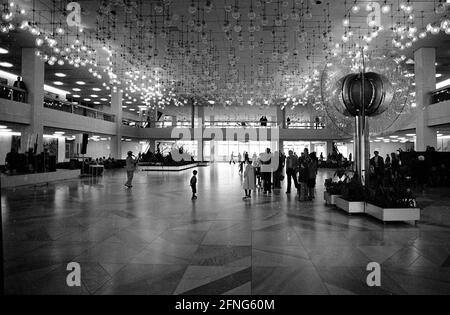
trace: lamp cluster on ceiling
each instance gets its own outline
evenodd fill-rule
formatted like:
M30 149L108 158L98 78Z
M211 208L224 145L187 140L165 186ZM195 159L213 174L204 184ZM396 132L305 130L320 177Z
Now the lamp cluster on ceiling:
M344 55L356 60L369 51L371 44L383 33L391 37L393 48L400 50L398 60L405 61L406 57L401 52L428 35L443 32L449 35L448 1L442 0L430 1L429 8L418 12L411 0L390 1L345 0L344 33L341 38L333 28L332 15L329 2L302 0L224 0L222 7L213 7L218 3L210 0L170 0L150 1L102 0L90 1L89 8L95 7L95 25L71 28L65 23L67 1L54 1L45 9L37 7L34 0L29 10L22 9L14 0L3 0L1 31L7 32L15 29L27 31L36 37L37 55L50 66L70 64L75 68L86 67L94 78L105 81L116 90L122 90L143 109L163 108L170 105L183 106L189 103L211 106L218 104L226 106L236 105L265 106L278 105L291 108L299 106L320 106L320 100L316 97L324 62L334 57ZM373 14L376 8L379 3L383 17L392 20L392 28L385 28L373 19L363 26L358 18ZM214 10L223 18L223 42L212 24ZM431 13L438 17L435 22L424 25L424 16ZM107 61L99 65L99 60Z

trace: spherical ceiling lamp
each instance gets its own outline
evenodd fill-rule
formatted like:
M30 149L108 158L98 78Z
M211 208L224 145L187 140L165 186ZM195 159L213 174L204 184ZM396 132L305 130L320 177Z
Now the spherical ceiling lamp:
M350 74L339 81L341 93L340 98L340 103L343 107L340 112L346 116L353 117L364 114L369 117L377 116L383 113L387 110L393 99L392 86L386 77L377 73L369 72L371 73L359 74Z
M355 114L361 113L362 108L365 107L365 114L369 119L370 135L375 136L388 131L399 118L410 110L413 99L410 93L412 86L412 77L405 76L406 70L400 59L383 51L371 52L370 57L365 59L365 78L364 82L365 92L364 103L360 102L361 96L362 78L361 74L362 66L362 59L338 56L330 59L321 75L321 87L322 107L318 109L330 119L336 130L345 135L351 136L354 132L355 122L354 118Z

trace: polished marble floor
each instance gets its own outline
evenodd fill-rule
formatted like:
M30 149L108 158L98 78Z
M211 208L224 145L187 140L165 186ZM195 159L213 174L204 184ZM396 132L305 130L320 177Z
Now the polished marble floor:
M2 191L1 202L4 230L4 257L7 294L178 294L182 295L225 294L232 295L293 294L450 294L450 195L448 190L434 190L420 196L419 201L423 209L423 220L418 226L402 223L384 225L374 219L363 216L350 216L323 204L323 185L317 188L318 199L312 202L298 202L295 195L286 195L282 189L269 197L258 193L249 201L242 201L241 179L235 166L223 164L199 169L199 199L192 203L188 183L192 172L174 173L136 173L133 190L124 189L124 171L108 173L102 178L70 181L44 186ZM382 265L381 287L370 288L366 284L368 262L378 262ZM66 284L68 262L81 263L82 287L70 288ZM317 183L322 183L328 174L321 172Z

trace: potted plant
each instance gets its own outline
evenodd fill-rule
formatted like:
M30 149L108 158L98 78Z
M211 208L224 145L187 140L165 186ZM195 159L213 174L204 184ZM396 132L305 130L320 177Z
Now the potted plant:
M384 222L405 221L412 221L416 222L420 220L420 208L418 208L416 200L410 188L406 187L403 183L398 182L390 187L386 187L380 186L370 189L366 206L366 213Z
M362 184L358 179L358 176L354 175L348 182L344 183L341 189L341 196L336 198L335 202L337 207L342 210L350 214L359 213L365 213L365 202L367 193L365 188Z
M324 193L324 198L327 205L335 205L335 202L336 198L340 196L344 182L335 182L334 183L332 179L328 179L325 181L325 185L326 189Z

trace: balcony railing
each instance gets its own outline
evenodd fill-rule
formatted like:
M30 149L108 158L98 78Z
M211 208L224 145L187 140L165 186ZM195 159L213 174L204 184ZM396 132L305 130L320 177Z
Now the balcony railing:
M0 84L0 98L23 103L27 103L28 95L27 91L18 88L3 84Z
M322 121L317 122L315 121L296 121L294 120L286 123L286 128L289 129L293 129L314 130L324 129L326 128L326 124Z
M450 100L450 86L443 88L435 91L431 93L432 100L432 104L436 104Z
M204 128L223 128L227 129L244 128L277 128L278 126L276 122L271 121L262 124L260 121L248 121L244 122L230 121L205 121L204 124ZM154 122L150 123L146 122L141 122L124 119L123 121L123 125L136 128L158 128L156 129L173 128L177 127L180 128L192 128L192 125L190 121L179 121L175 123L171 121ZM325 129L326 127L325 123L321 121L320 122L302 121L291 121L288 123L286 123L286 129L290 129L313 130Z
M44 107L49 109L61 111L82 116L111 122L115 122L115 115L107 113L88 107L68 102L54 99L49 97L44 97Z

